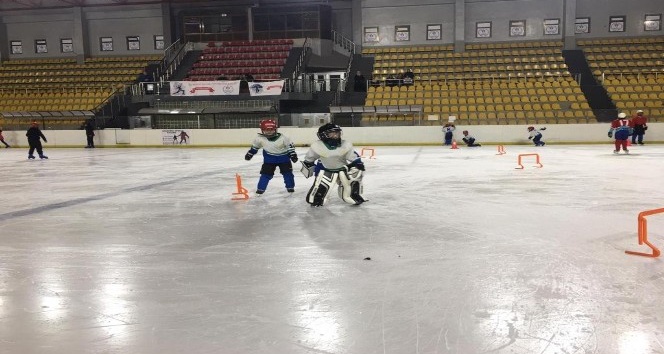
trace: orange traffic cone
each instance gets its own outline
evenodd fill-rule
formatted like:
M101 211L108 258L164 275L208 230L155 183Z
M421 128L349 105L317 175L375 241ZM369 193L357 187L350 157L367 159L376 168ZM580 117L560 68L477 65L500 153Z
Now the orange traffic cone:
M458 149L457 143L455 139L453 139L451 149Z

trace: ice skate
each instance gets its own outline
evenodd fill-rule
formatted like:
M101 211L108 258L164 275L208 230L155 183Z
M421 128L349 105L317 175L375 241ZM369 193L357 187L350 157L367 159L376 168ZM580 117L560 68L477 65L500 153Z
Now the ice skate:
M629 154L629 150L628 149L624 149L625 154Z
M264 194L265 190L257 189L255 193L259 196L263 194Z
M35 159L35 156L31 155L30 156L29 154L28 159Z
M619 154L619 151L618 150L614 150L613 153L615 154Z
M290 193L294 193L294 188L287 188L287 192Z
M44 155L40 155L40 157L39 155L40 159L48 159L48 156Z

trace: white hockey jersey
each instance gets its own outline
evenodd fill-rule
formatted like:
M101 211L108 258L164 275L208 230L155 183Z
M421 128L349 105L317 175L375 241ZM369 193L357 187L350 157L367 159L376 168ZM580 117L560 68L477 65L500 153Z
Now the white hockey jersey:
M304 159L306 162L313 163L317 160L320 160L323 166L326 170L335 171L343 170L345 166L354 161L360 159L360 157L354 150L353 144L343 139L340 145L334 148L329 147L321 141L317 140L311 144L310 148Z

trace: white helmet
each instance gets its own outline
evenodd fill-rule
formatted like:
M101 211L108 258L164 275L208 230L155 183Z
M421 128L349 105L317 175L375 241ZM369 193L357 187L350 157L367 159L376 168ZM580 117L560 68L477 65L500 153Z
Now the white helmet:
M618 116L618 118L622 119L627 117L628 116L624 113L619 113Z

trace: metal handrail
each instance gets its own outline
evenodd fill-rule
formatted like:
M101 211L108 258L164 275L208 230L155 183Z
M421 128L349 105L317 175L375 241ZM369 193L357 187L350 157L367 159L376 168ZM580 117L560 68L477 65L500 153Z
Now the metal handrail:
M302 46L302 52L299 57L294 70L292 77L292 79L296 79L300 75L305 64L306 58L307 50L309 47L309 38L305 38L305 39Z
M333 42L338 45L352 54L356 54L356 46L354 42L348 38L341 34L336 31L332 30L332 32Z

